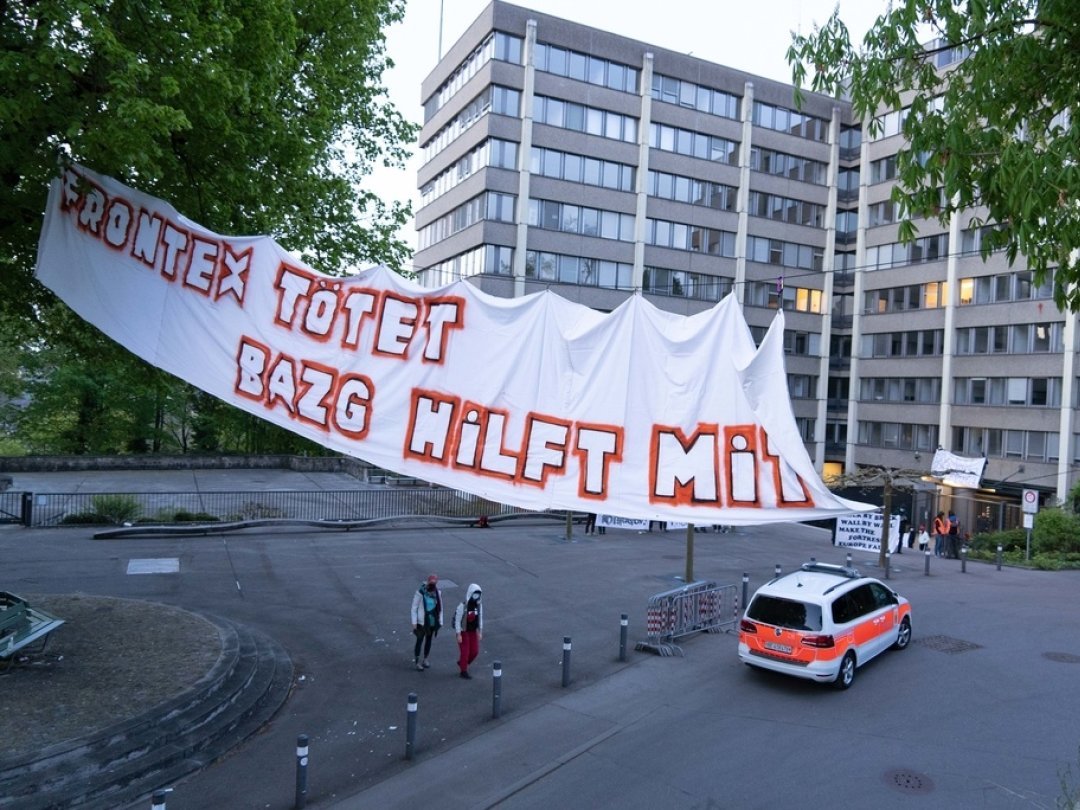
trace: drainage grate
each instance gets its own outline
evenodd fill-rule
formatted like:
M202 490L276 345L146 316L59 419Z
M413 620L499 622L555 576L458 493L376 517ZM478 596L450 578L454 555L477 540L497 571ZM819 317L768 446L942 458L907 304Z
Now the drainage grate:
M933 635L929 636L914 638L912 643L919 644L925 647L942 652L951 654L964 652L981 648L981 645L944 635Z
M914 771L901 769L887 771L883 776L883 780L887 785L905 793L913 793L926 794L934 791L934 784L928 775Z
M1061 663L1080 663L1080 655L1062 652L1043 652L1043 657L1049 660Z

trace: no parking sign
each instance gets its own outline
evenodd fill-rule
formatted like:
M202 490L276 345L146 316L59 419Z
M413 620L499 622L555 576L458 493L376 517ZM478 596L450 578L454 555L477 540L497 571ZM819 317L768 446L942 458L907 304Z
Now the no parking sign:
M1038 491L1031 489L1024 489L1022 495L1022 512L1025 514L1036 514L1039 509L1039 502Z

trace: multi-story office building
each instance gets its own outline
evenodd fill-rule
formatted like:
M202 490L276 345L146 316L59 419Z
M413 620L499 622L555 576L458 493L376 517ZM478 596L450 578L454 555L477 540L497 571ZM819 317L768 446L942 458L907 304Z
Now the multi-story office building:
M901 244L891 196L903 111L882 111L882 131L872 139L844 101L809 93L797 111L792 86L495 0L449 50L422 85L425 119L421 135L419 246L414 262L421 282L433 286L463 277L495 295L517 296L548 288L569 299L607 311L637 291L665 310L693 314L734 292L754 333L763 335L779 306L785 310L788 378L795 416L811 456L826 476L864 464L927 470L936 448L987 459L983 491L962 493L939 487L916 510L919 517L937 505L960 505L969 528L1016 524L1019 488L1039 488L1048 500L1063 499L1078 478L1076 318L1056 310L1048 283L1037 287L1023 265L1010 267L1000 254L985 262L979 256L980 230L965 228L971 217L921 222L916 242Z

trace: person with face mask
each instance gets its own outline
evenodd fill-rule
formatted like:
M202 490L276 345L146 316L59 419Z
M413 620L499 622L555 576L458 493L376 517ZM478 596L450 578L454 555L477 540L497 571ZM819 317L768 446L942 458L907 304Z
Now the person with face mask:
M460 651L458 664L461 679L472 679L467 669L479 654L479 643L482 638L483 622L483 612L481 604L481 588L476 584L471 584L467 587L465 600L459 604L455 613L453 624Z
M414 632L416 639L414 650L414 666L419 672L431 666L428 661L433 638L442 626L443 616L441 593L438 587L438 578L436 574L431 574L414 595L411 614ZM421 649L423 649L423 658L421 659Z

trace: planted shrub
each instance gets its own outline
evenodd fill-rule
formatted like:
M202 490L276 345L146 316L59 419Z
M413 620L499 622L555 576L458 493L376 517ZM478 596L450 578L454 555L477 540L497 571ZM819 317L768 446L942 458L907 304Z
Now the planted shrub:
M141 512L141 507L137 499L129 495L113 494L95 495L91 500L94 512L100 520L97 522L120 524L127 522L134 522L139 516Z
M1045 555L1050 554L1057 555L1080 552L1080 515L1057 508L1048 508L1040 511L1036 516L1032 536L1032 546L1034 554Z

